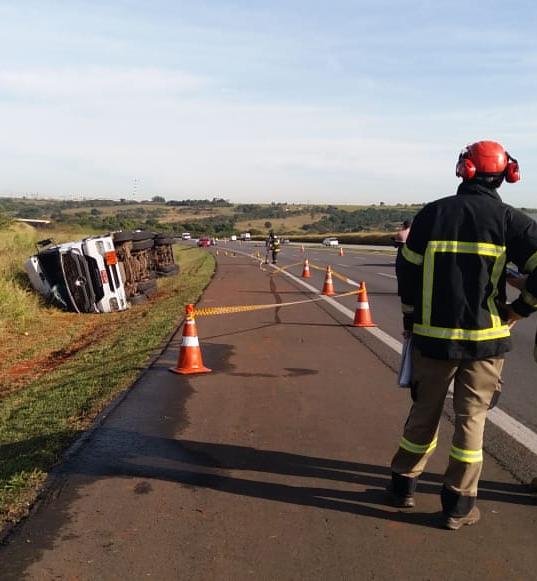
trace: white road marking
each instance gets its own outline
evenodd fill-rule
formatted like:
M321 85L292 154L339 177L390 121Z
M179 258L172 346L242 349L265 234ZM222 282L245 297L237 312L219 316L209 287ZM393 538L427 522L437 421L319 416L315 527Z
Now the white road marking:
M510 416L499 408L494 408L488 412L487 420L499 428L524 447L531 453L537 455L537 434L515 419ZM368 332L399 354L402 354L402 343L385 332L378 328L363 328ZM321 297L337 310L352 320L354 320L355 313L332 298L324 296ZM314 294L318 295L320 290L285 270L282 273ZM246 253L238 251L239 253L251 256ZM270 265L274 268L278 267Z
M537 434L515 419L510 416L499 408L494 408L488 412L487 420L498 427L533 454L537 455ZM402 343L378 328L363 328L368 332L399 354L402 354ZM325 301L353 321L355 313L330 297L323 297ZM283 273L312 292L318 294L319 290L305 282L299 278L284 270Z
M382 273L378 272L375 274L382 276L393 279L395 279L397 278L396 275L389 274L387 273Z
M500 409L496 407L489 411L488 414L487 419L509 434L512 438L524 446L532 453L537 455L537 434L516 420Z

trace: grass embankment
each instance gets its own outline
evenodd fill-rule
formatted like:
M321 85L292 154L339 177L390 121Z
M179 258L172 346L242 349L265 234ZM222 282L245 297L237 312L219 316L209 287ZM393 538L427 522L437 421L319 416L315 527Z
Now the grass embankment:
M9 269L2 261L1 289L18 293L20 305L13 301L9 303L17 314L12 321L5 318L11 307L2 304L1 332L3 340L0 346L0 457L0 527L24 515L51 467L60 460L66 447L118 393L129 386L182 316L184 305L197 299L214 271L214 258L206 252L195 248L176 249L176 258L181 267L181 275L159 281L159 294L150 302L120 313L96 315L82 315L67 313L42 305L26 285L21 267L24 259L31 251L33 233L25 230L23 239L12 240L10 247L24 250L17 260L11 260ZM21 236L18 228L11 236Z

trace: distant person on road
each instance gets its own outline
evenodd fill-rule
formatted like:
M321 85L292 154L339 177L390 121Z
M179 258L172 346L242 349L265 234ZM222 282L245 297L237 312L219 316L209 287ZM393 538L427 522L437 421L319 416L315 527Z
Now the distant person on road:
M269 254L273 255L272 256L272 263L275 264L277 263L277 256L281 249L280 247L281 245L279 237L275 235L273 230L271 230L268 237L266 241L266 254L265 263L268 264Z
M410 232L411 224L410 220L404 220L399 230L392 239L397 249L397 253L395 265L397 280L399 280L399 271L402 260L402 249L407 240ZM398 284L398 294L400 297L400 290Z
M416 484L437 444L439 422L450 383L454 382L453 406L455 413L455 428L442 490L443 526L453 530L476 523L480 517L476 499L483 460L483 433L487 411L498 388L505 353L511 349L510 328L520 319L537 311L537 222L502 201L496 190L503 182L514 183L520 179L518 163L495 141L479 141L461 151L456 167L456 175L462 179L456 194L428 204L417 215L403 250L399 276L405 332L413 341L411 391L413 403L398 450L392 461L391 497L395 506L413 508ZM506 262L513 262L527 278L518 298L511 305L506 302Z

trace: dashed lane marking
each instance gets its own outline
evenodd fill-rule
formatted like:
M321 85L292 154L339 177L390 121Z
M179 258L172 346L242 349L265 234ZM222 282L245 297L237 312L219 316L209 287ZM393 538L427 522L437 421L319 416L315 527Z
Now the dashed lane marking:
M396 275L389 274L387 273L382 273L378 272L375 274L382 276L393 279L395 279L397 278Z

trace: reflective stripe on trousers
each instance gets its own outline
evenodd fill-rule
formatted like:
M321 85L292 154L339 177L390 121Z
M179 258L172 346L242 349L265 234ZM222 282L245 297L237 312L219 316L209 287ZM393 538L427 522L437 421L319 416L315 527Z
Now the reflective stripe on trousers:
M415 348L413 355L413 377L415 399L405 426L403 438L392 462L392 471L398 474L409 477L419 476L425 468L429 458L436 447L438 428L449 386L454 381L453 405L455 413L455 429L444 482L449 489L461 494L475 496L482 465L483 430L489 405L498 386L503 362L501 357L474 361L466 360L438 360L425 357Z

